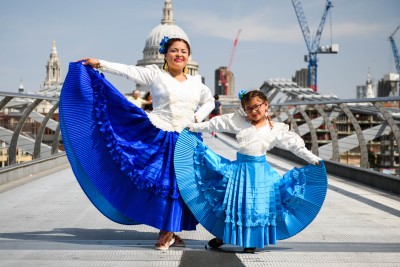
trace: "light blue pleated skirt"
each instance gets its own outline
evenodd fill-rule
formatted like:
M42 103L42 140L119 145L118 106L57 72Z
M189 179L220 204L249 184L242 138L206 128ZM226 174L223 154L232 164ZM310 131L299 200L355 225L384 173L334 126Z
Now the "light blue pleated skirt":
M250 156L238 153L236 161L231 161L216 154L206 146L193 134L187 131L182 131L175 146L174 165L179 188L182 197L197 219L207 230L226 243L246 247L262 248L283 239L293 236L301 231L311 223L318 213L325 199L327 188L327 174L322 160L320 165L310 165L300 168L295 168L280 176L275 169L271 167L264 156Z

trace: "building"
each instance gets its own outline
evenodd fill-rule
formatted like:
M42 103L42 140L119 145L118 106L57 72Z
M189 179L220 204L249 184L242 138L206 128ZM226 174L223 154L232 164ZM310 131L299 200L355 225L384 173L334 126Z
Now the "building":
M161 68L163 67L164 63L164 55L159 53L160 43L163 37L167 36L170 38L181 38L187 40L190 45L190 41L187 35L179 26L175 24L174 18L174 14L172 5L171 0L165 0L163 11L163 16L160 24L152 29L148 35L146 39L145 47L143 51L143 59L137 60L137 66L144 66L152 64L155 64ZM188 72L190 75L194 75L198 74L198 63L192 59L192 53L189 57L187 66L188 68ZM137 89L141 91L148 91L147 89L137 84Z
M57 42L53 41L52 48L49 59L46 66L46 77L41 87L37 93L43 95L54 97L59 97L63 83L61 72L61 63L56 47L56 43Z
M385 74L383 78L378 82L378 96L380 97L395 96L399 96L399 74L395 73L388 73L390 74Z
M296 83L297 85L301 87L306 88L308 87L308 70L307 68L303 68L303 69L298 70L295 72L295 76L292 77L292 81Z
M369 98L373 98L376 96L375 87L371 78L370 71L371 70L368 70L367 81L366 79L365 85L360 85L356 86L356 98L358 99Z
M233 73L228 70L227 72L227 67L221 67L215 70L214 88L215 94L233 96L235 91L235 88L234 83L235 85L234 77ZM227 90L227 92L225 92L225 86Z

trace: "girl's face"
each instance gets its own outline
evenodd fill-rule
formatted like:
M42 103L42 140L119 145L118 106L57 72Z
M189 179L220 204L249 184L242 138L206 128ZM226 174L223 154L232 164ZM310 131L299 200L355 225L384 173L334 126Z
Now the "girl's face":
M187 64L188 59L189 55L189 50L186 44L182 41L175 41L169 48L165 56L168 66L169 69L177 71L178 70L182 71Z
M252 98L245 104L244 110L250 120L254 122L257 122L264 118L265 118L267 112L268 106L268 102L261 99L257 96Z

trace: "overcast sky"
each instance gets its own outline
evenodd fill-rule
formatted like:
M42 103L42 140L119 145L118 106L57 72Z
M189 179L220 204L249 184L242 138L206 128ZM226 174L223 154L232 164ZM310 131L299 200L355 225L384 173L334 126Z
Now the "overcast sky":
M143 58L143 50L146 38L150 31L161 22L164 0L71 0L67 1L55 0L9 0L0 2L0 91L17 92L21 77L26 91L36 92L46 77L45 67L51 51L52 41L56 40L58 53L62 63L62 74L64 78L67 73L68 63L84 57L94 57L117 62L136 65L137 61ZM259 88L265 80L273 78L291 78L296 70L308 67L303 56L308 53L291 0L204 0L200 1L172 0L175 23L189 35L193 53L193 59L199 63L199 71L213 92L214 69L228 64L236 34L242 29L231 69L235 76L236 90ZM321 94L335 94L341 98L355 98L355 86L365 84L369 68L375 82L382 78L384 74L396 71L392 52L388 38L400 23L400 0L334 0L331 16L327 18L320 45L339 44L339 53L335 55L319 55L318 75L318 89ZM301 0L311 33L315 32L321 19L326 2L325 0ZM123 78L105 75L121 92L131 92L135 85ZM394 36L400 49L400 31Z

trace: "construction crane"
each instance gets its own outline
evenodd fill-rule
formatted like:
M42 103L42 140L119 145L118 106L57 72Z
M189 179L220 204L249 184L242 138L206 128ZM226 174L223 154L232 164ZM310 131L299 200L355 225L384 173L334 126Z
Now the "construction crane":
M390 34L389 41L390 41L393 53L396 66L397 72L399 75L400 73L400 57L399 52L396 45L394 38L394 36L397 32L399 30L400 26L399 25L391 35Z
M338 53L339 48L338 44L331 44L331 46L327 46L321 47L319 45L326 18L331 7L333 7L331 0L327 0L327 3L322 17L317 31L313 39L311 37L309 28L300 0L292 0L293 7L294 7L305 42L309 53L308 56L305 56L305 61L308 62L308 87L312 88L316 93L317 89L317 54L324 53Z
M229 63L224 72L222 66L219 71L219 83L222 87L223 89L224 95L228 95L229 79L229 75L230 69L232 64L235 51L238 41L239 36L241 31L241 29L239 29L235 39L234 42L230 58Z

